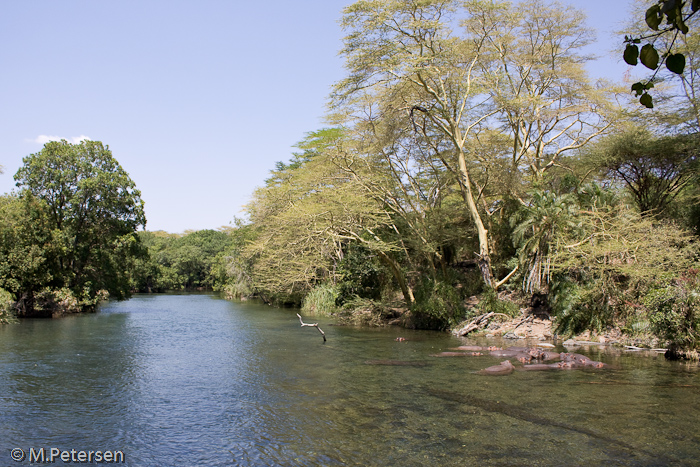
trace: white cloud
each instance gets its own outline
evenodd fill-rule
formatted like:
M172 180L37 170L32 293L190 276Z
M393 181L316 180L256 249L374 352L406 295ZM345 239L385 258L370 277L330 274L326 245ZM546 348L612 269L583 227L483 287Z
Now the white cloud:
M83 140L90 140L91 138L85 135L81 135L76 137L68 138L57 136L43 135L39 135L38 137L30 141L43 145L51 141L59 141L64 139L73 144L77 144Z

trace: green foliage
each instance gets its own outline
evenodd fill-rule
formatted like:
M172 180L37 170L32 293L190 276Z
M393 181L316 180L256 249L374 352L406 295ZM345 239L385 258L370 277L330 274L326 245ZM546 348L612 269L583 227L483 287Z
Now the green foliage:
M14 176L21 193L4 197L0 205L0 215L5 221L0 230L0 286L11 292L17 301L20 315L47 314L50 306L42 308L42 303L64 303L63 297L48 297L63 290L69 290L81 310L93 309L105 292L118 299L128 297L134 260L144 253L134 231L145 224L143 204L133 182L114 158L108 148L99 142L85 141L75 145L62 141L47 143L41 151L24 158L24 164ZM72 310L72 306L61 306L57 309Z
M559 196L552 192L545 192L537 191L532 193L529 207L525 206L510 219L515 226L513 232L513 243L518 246L518 254L519 262L523 269L523 289L527 292L541 292L546 289L546 285L549 281L551 264L550 248L555 246L561 231L575 229L577 225L576 214L575 197L569 193Z
M623 53L623 58L627 64L634 66L638 65L638 58L644 66L654 71L653 75L650 79L632 84L632 90L640 99L640 103L647 108L653 108L653 98L647 91L653 88L653 82L664 61L668 70L677 75L682 75L685 69L686 58L684 53L678 51L679 45L677 40L680 32L684 37L689 31L689 23L700 7L700 2L696 0L689 1L673 0L658 0L646 10L644 17L646 26L655 32L637 35L626 35L624 40L627 45ZM663 49L661 56L656 47L657 42L661 42ZM642 47L640 52L638 45L644 40L651 40ZM665 19L666 27L659 29Z
M10 293L4 289L0 288L0 324L6 324L13 323L17 322L15 315L14 309L14 305L15 301Z
M691 268L679 278L664 287L653 288L648 291L642 301L648 311L652 330L658 337L667 342L673 347L679 349L697 349L700 345L700 295L700 278L698 274L700 270Z
M339 295L338 300L341 305L346 301L356 297L366 298L375 300L379 299L382 288L386 281L387 272L371 251L361 244L350 243L346 246L343 258L338 265L338 287Z
M646 128L633 128L610 136L600 142L589 155L591 161L607 171L609 177L623 182L629 191L641 213L658 215L663 213L673 201L697 175L698 155L700 151L696 135L684 135L656 137Z
M59 316L64 314L77 313L84 310L87 307L94 307L100 299L106 298L106 295L100 294L90 298L90 302L82 302L69 288L54 289L46 287L35 294L33 306L35 312L38 312L43 315L54 316Z
M581 226L579 233L571 231L554 255L553 277L549 297L550 305L557 319L559 333L577 333L587 329L602 330L610 326L625 328L647 321L662 324L652 328L657 336L662 326L670 324L652 315L653 310L644 306L643 302L651 303L646 296L663 281L670 281L698 264L698 245L689 233L668 222L658 222L649 217L645 217L621 204L609 205L594 203L579 215Z
M557 323L556 332L563 335L580 333L586 330L592 330L601 331L614 324L615 316L615 311L610 305L611 295L620 290L606 290L601 288L593 281L578 281L569 276L555 274L551 286L549 300L550 306Z
M335 316L341 323L352 325L375 326L381 326L386 324L388 320L400 318L392 303L386 302L382 300L374 300L355 296L345 301L342 307Z
M57 232L50 229L46 204L30 195L21 198L13 194L0 197L0 287L11 293L17 300L24 296L28 298L35 292L53 280L51 264L54 257L60 252L61 244L57 239Z
M212 230L201 230L180 235L161 232L139 232L140 241L148 250L148 257L141 260L137 265L132 282L132 287L136 290L144 292L172 290L211 289L215 287L223 288L226 281L224 253L231 243L231 235L225 232Z
M316 286L303 298L301 309L308 314L315 315L328 316L334 314L337 310L337 304L340 293L338 286L330 283L324 283Z
M411 321L412 327L419 329L430 329L445 330L461 322L465 316L464 298L455 284L452 280L454 277L422 277L415 291L416 302L412 310L412 317Z
M227 231L230 238L228 247L217 255L213 265L212 272L214 279L214 290L222 290L228 297L239 299L247 298L256 294L256 289L251 276L252 260L244 254L246 246L256 238L256 230L251 224L247 224L236 218L236 226Z

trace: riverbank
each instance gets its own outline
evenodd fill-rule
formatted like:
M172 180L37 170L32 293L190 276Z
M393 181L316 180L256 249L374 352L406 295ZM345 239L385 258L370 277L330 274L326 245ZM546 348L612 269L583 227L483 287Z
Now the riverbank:
M530 342L545 342L568 347L595 346L614 348L624 351L648 353L652 355L664 354L667 359L696 361L700 360L700 356L696 350L682 350L668 346L650 333L638 333L631 335L620 327L610 327L601 332L594 330L589 330L576 334L558 334L557 329L558 325L556 317L551 315L545 301L540 298L525 302L522 297L516 294L500 293L498 299L519 310L516 316L485 310L478 296L470 297L465 304L473 317L462 322L450 329L450 333L458 337L469 339L504 339L511 342L525 341ZM367 305L350 310L343 310L333 315L340 324L370 326L392 326L413 328L416 313L410 311L397 302L394 306Z

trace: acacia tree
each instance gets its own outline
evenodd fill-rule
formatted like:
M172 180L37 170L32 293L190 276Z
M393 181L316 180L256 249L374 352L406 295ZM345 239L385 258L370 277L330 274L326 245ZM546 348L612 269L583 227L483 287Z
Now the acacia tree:
M582 49L591 42L592 34L584 25L585 15L577 10L563 7L557 3L546 3L540 0L526 0L515 6L503 3L467 2L469 19L463 23L470 37L485 38L484 52L495 59L478 61L489 93L502 110L498 113L501 129L512 142L507 155L513 172L524 171L536 183L541 180L545 172L555 166L566 153L581 148L610 128L615 117L610 98L615 89L601 83L591 84L583 65L592 58L582 54ZM477 151L483 151L477 138Z
M245 248L243 255L250 259L252 279L258 291L271 293L279 297L299 298L316 284L325 281L336 282L339 262L343 259L345 244L358 241L380 258L394 275L408 305L412 304L413 296L401 268L390 255L401 248L393 241L382 238L381 231L393 227L391 216L380 204L367 195L366 190L352 175L335 163L338 154L352 150L352 143L340 129L327 129L310 134L299 146L303 151L289 164L280 163L265 186L255 191L253 200L246 208L256 231L254 240Z
M338 153L333 156L333 162L349 175L366 191L367 195L389 212L394 222L393 229L412 273L427 272L434 276L439 269L445 270L451 258L454 244L466 234L459 229L447 228L448 223L453 226L463 219L463 209L455 209L455 197L459 197L458 181L442 164L439 144L414 131L408 114L398 112L372 117L372 103L368 103L368 117L363 121L357 121L352 130L345 129L355 143L356 150Z
M518 182L522 163L534 178L540 178L567 151L581 147L606 129L611 120L601 117L605 99L587 80L582 70L584 59L577 53L587 39L581 16L535 0L513 6L509 3L472 1L463 3L449 0L403 1L362 0L346 8L342 26L349 31L344 48L349 76L335 86L335 103L350 123L388 118L390 114L401 113L409 116L414 130L432 145L434 153L458 181L467 211L476 230L479 243L477 258L484 282L491 288L503 283L494 281L491 264L491 241L482 215L492 213L493 203L486 203L488 172L498 172L509 152L503 150L503 139L511 139L511 165L509 182ZM460 17L464 27L460 34L453 33L450 28Z
M146 221L142 201L133 181L113 157L108 147L97 141L83 141L77 145L64 141L46 143L42 150L23 159L24 164L14 176L22 197L32 196L45 202L47 222L55 252L49 259L52 277L48 286L54 289L68 288L75 296L83 308L94 306L102 289L118 299L128 296L130 260L141 252L135 232L139 226L145 226ZM31 295L27 299L28 312L31 312L32 300Z
M391 97L392 106L380 105L382 112L407 112L413 117L422 119L421 125L426 133L443 135L454 153L454 158L443 159L446 168L457 175L465 204L478 234L479 246L477 258L484 282L490 287L493 283L488 234L477 206L471 174L467 164L467 143L471 134L478 130L486 119L499 109L485 104L489 101L476 74L476 63L482 56L483 40L470 41L460 40L450 34L448 23L459 3L453 0L397 1L362 0L344 9L343 27L349 31L342 53L346 56L349 76L334 87L336 104L346 106L347 112L367 98Z
M624 132L610 136L597 146L592 156L599 165L607 171L608 176L623 182L630 192L641 214L661 214L668 206L697 175L698 153L698 139L696 135L681 135L656 138L647 129L633 128Z

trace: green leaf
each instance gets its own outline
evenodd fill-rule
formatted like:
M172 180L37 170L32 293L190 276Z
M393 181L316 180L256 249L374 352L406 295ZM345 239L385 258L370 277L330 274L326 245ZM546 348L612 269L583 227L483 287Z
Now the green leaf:
M650 109L653 108L652 96L647 93L644 93L639 100L640 104L644 105L645 107Z
M640 96L645 90L645 85L641 82L636 82L631 86L631 90L636 93L636 96Z
M633 66L636 66L638 62L639 50L637 46L632 44L628 44L625 49L623 56L626 63Z
M648 68L654 70L658 67L659 55L658 53L652 44L647 44L642 47L640 54L640 61Z
M678 6L676 0L662 0L660 3L660 11L662 15L665 14L668 18L671 22L675 16L676 12Z
M668 56L666 60L666 65L669 70L674 73L679 74L683 73L686 61L685 56L681 53L677 53Z
M646 12L645 19L647 24L650 28L654 30L658 30L658 27L662 20L662 16L660 6L657 4L649 8Z
M692 3L692 7L691 7L693 12L698 11L696 10L700 9L700 0L693 0Z

